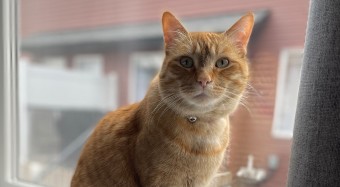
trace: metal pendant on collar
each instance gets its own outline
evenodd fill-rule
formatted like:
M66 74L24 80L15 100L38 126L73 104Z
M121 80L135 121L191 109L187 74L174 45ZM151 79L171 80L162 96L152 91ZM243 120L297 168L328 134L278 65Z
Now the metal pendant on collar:
M197 117L194 116L190 116L187 118L189 122L193 123L197 121Z

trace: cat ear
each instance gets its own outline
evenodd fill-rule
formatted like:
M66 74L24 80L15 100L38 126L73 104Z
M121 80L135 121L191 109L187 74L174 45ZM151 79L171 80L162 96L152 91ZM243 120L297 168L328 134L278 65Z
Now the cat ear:
M183 35L187 35L188 33L184 27L182 25L176 18L177 17L173 16L170 12L165 12L163 13L162 22L163 27L164 41L166 45L168 45L172 43L176 38L183 37Z
M252 13L248 13L241 18L229 29L225 32L225 33L230 41L231 40L240 50L246 54L247 49L247 45L254 25L254 14Z

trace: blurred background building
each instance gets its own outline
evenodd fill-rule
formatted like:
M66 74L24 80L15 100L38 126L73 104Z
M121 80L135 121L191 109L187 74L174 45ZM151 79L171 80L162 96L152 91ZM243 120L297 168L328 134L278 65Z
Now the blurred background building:
M245 106L241 105L231 118L231 143L223 170L230 172L234 182L246 186L257 186L278 187L286 185L291 140L299 81L308 10L308 1L280 0L276 1L266 0L241 1L233 0L198 1L192 0L180 1L132 0L128 1L108 0L95 1L85 0L60 0L56 1L36 0L21 0L19 4L20 49L21 53L19 71L20 105L19 178L29 182L51 186L68 186L82 146L96 123L105 113L118 107L141 100L144 96L150 81L161 66L163 57L163 42L161 24L162 11L168 10L174 13L183 23L189 31L204 31L223 32L245 13L252 10L255 14L256 20L254 32L248 48L251 68L251 80L247 90ZM254 180L249 177L246 170L248 158L253 162L248 163L264 172L265 177Z

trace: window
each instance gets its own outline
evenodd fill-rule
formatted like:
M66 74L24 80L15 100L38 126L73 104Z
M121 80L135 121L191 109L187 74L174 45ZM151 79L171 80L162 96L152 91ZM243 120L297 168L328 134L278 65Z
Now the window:
M117 80L112 74L108 75L98 75L96 71L94 73L76 69L62 69L51 67L46 67L39 64L29 63L20 61L19 66L19 107L20 115L19 134L20 138L19 145L20 156L19 161L19 177L24 180L33 181L48 185L50 184L49 178L58 178L63 175L63 179L70 178L72 174L75 160L82 146L98 119L108 111L117 108L116 91ZM61 186L65 186L70 180L57 180Z
M169 10L182 20L189 31L204 31L223 32L248 10L254 10L256 18L254 32L248 48L252 74L249 91L245 103L250 112L240 106L231 118L231 139L230 150L226 155L228 161L223 166L229 177L241 186L250 180L238 178L237 173L247 165L247 157L251 166L267 172L265 180L255 181L257 186L285 186L290 150L290 138L277 141L275 137L290 137L295 110L301 55L301 50L285 50L280 54L282 48L288 46L303 46L308 8L308 1L289 3L285 1L259 1L248 3L234 1L227 6L221 1L202 1L193 3L189 2L152 0L148 3L141 1L75 1L71 3L67 0L48 1L44 0L1 0L1 37L0 90L0 137L4 139L0 143L0 186L13 187L41 186L62 187L68 186L84 142L87 138L100 118L108 112L117 108L143 99L150 81L161 67L164 55L161 22L160 18L163 10ZM277 64L281 64L276 75ZM273 80L278 76L278 82Z
M131 103L139 101L143 99L146 93L151 80L152 80L157 73L160 69L163 61L164 56L164 52L146 52L144 53L136 53L131 56L130 65L130 81L131 79L130 86L130 99Z
M101 55L86 54L82 55L51 52L51 47L46 51L32 52L32 48L24 48L25 43L17 47L16 18L18 1L5 0L1 2L1 29L1 56L2 60L1 67L0 87L1 97L0 103L1 115L1 135L4 139L4 145L1 140L0 159L0 186L68 186L81 148L97 121L107 112L118 107L117 90L117 75L113 71L105 74L103 70L103 59ZM74 56L73 68L68 61L70 56ZM17 55L18 47L21 54Z
M2 139L0 143L0 186L9 187L14 187L21 186L22 183L17 179L17 168L18 160L13 158L18 158L18 151L15 146L19 140L20 141L16 133L18 129L17 123L18 119L17 106L18 101L16 84L17 82L17 37L16 33L17 29L17 6L16 1L5 0L0 2L1 13L0 18L1 29L0 30L0 57L1 59L0 68L0 131ZM25 186L34 186L34 184L29 183Z
M274 137L283 138L291 138L293 134L293 131L297 102L299 85L300 81L300 75L302 63L302 49L284 49L281 53L278 75L276 95L276 104L274 118L273 127L272 132Z

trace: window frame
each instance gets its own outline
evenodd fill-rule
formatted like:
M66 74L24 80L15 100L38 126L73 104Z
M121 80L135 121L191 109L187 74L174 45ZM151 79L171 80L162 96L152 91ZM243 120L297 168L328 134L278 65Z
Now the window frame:
M154 51L136 52L132 53L129 57L129 67L128 71L129 73L128 77L129 81L128 94L129 92L128 98L128 102L131 103L139 102L139 100L137 100L137 90L136 92L137 80L136 73L138 69L142 68L146 69L148 69L143 67L143 64L140 64L141 60L140 59L144 60L150 58L156 57L161 57L161 60L156 62L157 61L149 62L148 65L158 69L160 70L162 66L163 62L164 54L165 56L164 51L160 50L152 50Z
M286 88L286 84L285 83L286 79L289 74L288 67L290 63L297 63L295 62L290 62L290 57L294 55L301 55L301 66L302 64L303 47L294 47L292 48L288 48L282 49L280 53L278 70L277 77L276 93L275 102L275 106L274 110L272 127L272 131L271 133L274 138L281 139L291 139L293 135L293 129L292 127L291 131L287 130L282 130L279 128L283 125L281 125L281 121L282 119L280 115L284 109L283 110L284 95ZM298 87L300 83L301 82L298 82Z
M39 185L18 180L18 160L16 159L18 155L18 148L17 144L18 140L17 134L18 130L18 90L17 92L18 70L17 65L19 52L18 45L18 12L19 0L2 0L0 3L1 14L0 15L0 59L1 57L0 69L0 135L1 139L0 144L0 186L5 187L39 187Z

